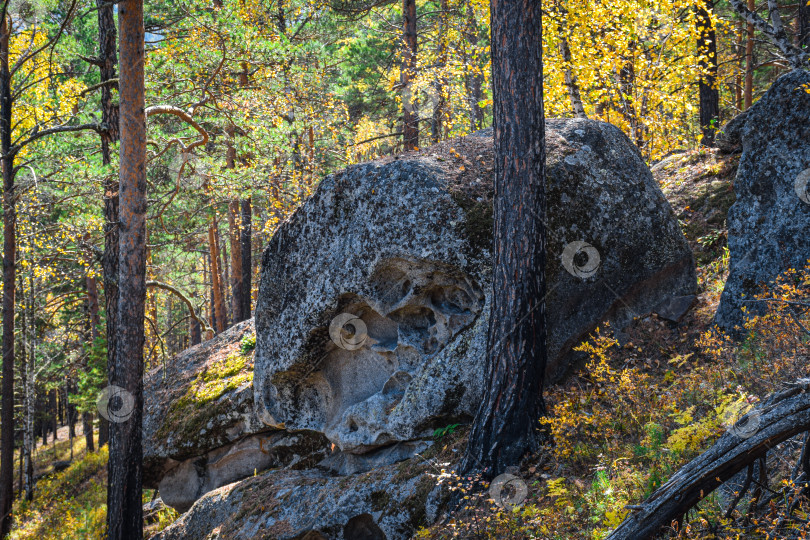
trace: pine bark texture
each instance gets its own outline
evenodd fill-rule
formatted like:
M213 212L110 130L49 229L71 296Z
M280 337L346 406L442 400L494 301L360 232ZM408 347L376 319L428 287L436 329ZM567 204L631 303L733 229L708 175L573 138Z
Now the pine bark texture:
M537 449L539 420L546 410L541 396L546 359L545 272L545 227L543 222L545 211L544 164L545 157L542 76L541 4L533 0L492 0L491 7L492 49L492 78L494 105L495 178L493 303L489 322L486 395L473 425L463 466L464 470L482 470L490 477L503 473L507 466L517 464L526 451Z
M12 106L11 87L11 74L9 68L9 55L10 25L5 17L0 24L0 107L0 150L2 154L3 196L3 228L4 232L3 255L3 283L2 392L0 419L0 538L5 538L10 531L12 520L11 512L13 500L14 401L15 324L14 320L16 285L16 215L14 185L14 159L11 153Z
M117 334L116 359L109 382L124 389L134 400L131 412L119 408L116 414L125 420L110 423L110 442L107 508L107 539L112 540L140 540L142 536L142 415L143 401L142 388L144 333L144 313L146 294L146 122L144 102L144 35L143 0L126 0L119 3L121 72L120 113L120 202ZM121 405L111 401L111 409Z
M241 254L242 259L241 264L242 275L241 282L242 289L241 320L246 320L250 318L252 309L251 303L252 295L252 202L250 198L240 200L241 210L241 226L240 230Z
M105 223L104 228L104 251L102 260L106 318L107 373L109 381L116 357L118 297L119 207L119 186L118 179L110 175L105 181L103 198ZM116 79L118 45L114 9L114 4L101 0L96 0L98 15L99 37L99 57L101 61L100 77L102 81ZM112 88L106 85L101 92L102 123L106 130L101 134L102 152L102 163L108 166L111 162L110 145L120 139L119 110L112 97ZM99 420L98 447L104 446L109 441L109 422L102 416Z
M225 303L223 298L222 281L222 275L220 265L220 261L216 217L214 216L208 230L208 238L209 244L212 293L213 326L216 333L224 332L226 323L225 310Z
M701 145L706 146L713 146L715 135L719 126L720 105L719 100L719 90L717 86L717 75L718 69L717 56L716 31L711 18L711 12L713 8L712 0L704 0L697 6L696 23L699 34L698 43L699 67L703 71L699 83L699 117L702 134Z
M745 56L746 62L743 99L744 99L744 110L750 108L753 102L753 88L754 60L754 50L755 30L753 24L749 23L746 26L746 43ZM755 10L755 0L748 0L747 6L750 12Z
M231 282L232 319L234 324L245 320L242 313L243 295L242 281L243 275L242 270L241 237L240 239L241 218L239 201L235 199L229 202L229 214L228 212L231 268L230 274Z
M410 151L418 148L419 136L418 119L415 109L415 103L411 81L415 76L417 61L417 33L416 0L403 0L403 16L404 20L403 45L403 59L401 71L401 78L403 117L403 142L405 151Z

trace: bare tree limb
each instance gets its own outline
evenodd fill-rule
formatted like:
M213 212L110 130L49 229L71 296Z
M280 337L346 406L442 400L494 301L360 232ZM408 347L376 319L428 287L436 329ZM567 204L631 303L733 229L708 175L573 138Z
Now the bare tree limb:
M756 430L747 438L735 435L738 430L730 429L707 451L683 467L666 483L641 504L633 506L634 510L609 536L607 540L641 540L655 537L720 485L735 476L738 472L764 457L770 449L796 435L810 430L810 379L800 379L786 390L771 396L764 404L741 419L740 424L745 423L747 433L752 427Z
M769 11L772 24L770 24L756 13L749 10L742 0L729 0L732 7L747 23L752 25L758 30L769 37L773 43L779 49L783 56L790 64L794 68L800 68L807 60L810 55L799 48L791 44L784 30L778 8L775 0L768 0Z
M193 127L200 135L201 138L187 146L181 145L182 152L188 152L197 147L202 146L208 143L209 137L208 132L197 123L190 114L181 108L170 105L157 105L148 107L145 111L147 118L154 115L166 114L175 116L181 119Z
M110 79L91 86L87 88L80 93L80 96L83 97L88 94L98 89L103 88L107 86L118 86L119 81L118 77L113 79Z
M197 312L190 299L186 296L178 289L171 285L159 281L151 280L146 282L146 287L154 287L162 289L172 293L180 299L188 307L191 317L200 324L204 332L210 331L213 332L213 330Z

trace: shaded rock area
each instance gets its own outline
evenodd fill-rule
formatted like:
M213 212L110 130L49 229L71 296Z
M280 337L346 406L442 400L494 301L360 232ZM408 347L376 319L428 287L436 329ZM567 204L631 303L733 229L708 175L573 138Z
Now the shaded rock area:
M299 471L275 470L220 488L205 495L186 513L167 529L155 536L152 540L226 540L245 540L257 538L288 539L383 539L392 540L409 538L418 527L433 522L448 499L449 492L437 486L436 478L428 473L437 472L432 458L416 458L399 464L382 467L366 473L347 476L336 476L317 470Z
M728 241L731 259L730 271L715 319L719 326L733 333L735 326L742 326L744 319L741 309L744 305L754 313L763 305L752 301L761 283L768 283L787 269L804 267L810 258L810 192L810 95L802 86L810 84L810 72L795 70L778 79L762 98L749 109L738 130L742 146L742 154L735 183L736 201L728 213Z
M269 426L320 431L343 451L360 454L374 448L426 436L432 429L459 419L471 419L480 400L491 276L493 150L490 130L423 150L356 166L324 179L315 194L280 228L265 251L256 313L257 345L254 383L257 411ZM618 328L658 307L675 319L689 306L697 284L692 255L669 206L633 143L615 126L588 120L549 120L547 130L548 249L549 381L560 380L572 367L571 350L598 324L609 319Z
M321 434L310 432L291 434L282 431L246 437L233 444L209 452L202 456L186 460L169 470L161 480L158 487L162 499L170 506L181 512L188 510L196 500L209 491L267 469L283 467L297 469L312 467L328 455L327 443Z

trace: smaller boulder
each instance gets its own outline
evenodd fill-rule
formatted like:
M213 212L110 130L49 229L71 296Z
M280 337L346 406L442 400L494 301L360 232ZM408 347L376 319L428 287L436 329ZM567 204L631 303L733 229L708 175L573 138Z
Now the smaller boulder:
M748 110L741 128L742 154L734 186L737 199L728 212L728 242L730 254L730 271L714 321L726 331L736 334L744 323L743 306L753 313L762 309L762 303L751 302L762 284L771 282L788 269L804 268L810 258L810 131L810 94L806 89L810 83L810 72L795 70L780 77L759 101Z

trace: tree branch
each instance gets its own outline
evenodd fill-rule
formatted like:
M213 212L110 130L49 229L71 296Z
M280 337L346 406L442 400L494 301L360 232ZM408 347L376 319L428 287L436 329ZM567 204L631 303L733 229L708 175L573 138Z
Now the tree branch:
M200 134L201 138L187 146L181 145L182 152L188 152L197 147L207 144L209 137L208 132L197 123L188 112L178 107L170 105L157 105L148 107L145 111L147 118L154 115L164 114L176 116L190 125Z
M154 287L162 289L172 293L185 303L189 310L191 317L203 327L203 332L214 331L197 312L189 298L176 288L171 285L159 281L151 280L146 282L146 287Z
M771 40L781 52L784 57L790 64L794 68L800 68L807 60L810 55L791 44L785 33L777 6L775 0L768 0L769 11L773 25L770 24L756 13L748 10L746 5L740 0L729 0L732 7L747 23L753 25L756 29L770 37Z
M770 449L798 434L810 430L810 379L799 379L786 390L773 395L759 408L748 413L745 432L754 431L748 438L735 435L736 430L730 429L707 451L683 467L665 484L640 505L609 535L608 540L636 540L652 538L657 535L720 485L735 476L738 472L764 457Z
M98 89L103 88L107 86L118 86L119 81L118 77L113 79L110 79L91 86L87 88L80 93L80 96L83 97L88 94Z

